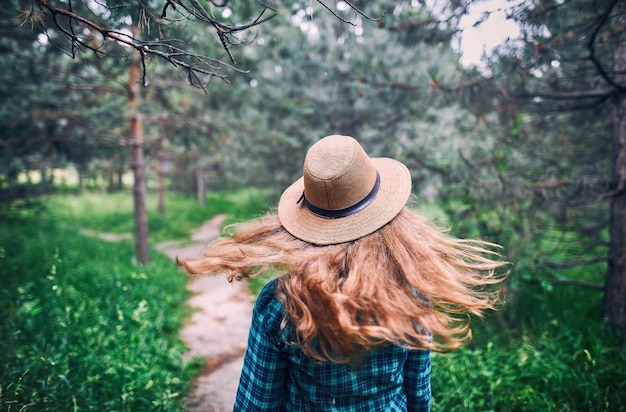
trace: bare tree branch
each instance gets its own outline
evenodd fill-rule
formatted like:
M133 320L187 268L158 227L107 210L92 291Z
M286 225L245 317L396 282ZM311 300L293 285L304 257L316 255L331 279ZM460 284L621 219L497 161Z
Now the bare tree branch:
M106 53L101 46L109 39L123 45L131 47L138 51L141 55L143 70L143 84L146 85L146 67L145 60L148 55L153 55L167 61L176 67L180 67L186 70L193 85L204 86L198 75L207 75L209 80L214 76L227 82L227 76L220 72L220 68L226 67L241 73L248 72L227 64L219 60L196 54L184 49L175 46L175 40L165 40L149 42L141 40L127 33L109 29L84 16L74 12L71 0L66 8L57 7L49 0L34 0L43 9L47 10L51 15L56 28L71 42L70 54L73 59L80 50L91 50L99 57L104 57ZM167 19L167 9L177 10L181 9L203 22L210 24L215 28L218 37L231 62L237 64L230 48L233 43L230 38L235 33L251 28L264 22L275 16L276 12L266 16L268 10L274 11L264 4L258 16L249 23L237 25L227 25L220 22L208 14L197 0L190 0L186 2L182 0L168 0L164 6L160 17L153 16L143 4L139 3L150 18L160 23L159 19ZM74 27L77 23L101 34L103 42L97 46L84 39ZM58 21L60 15L69 19L69 26L65 26ZM227 5L228 0L219 4ZM174 21L168 18L168 22Z
M555 279L549 280L527 279L522 279L527 283L537 284L546 283L557 286L567 286L565 285L573 286L577 286L586 288L594 290L603 291L605 290L604 286L590 282L580 280L572 279Z
M581 206L598 202L605 199L615 196L619 194L623 191L623 187L621 187L614 190L603 192L596 195L590 198L587 198L574 201L569 201L565 203L571 206Z
M232 63L237 64L230 49L230 44L229 37L238 32L240 32L263 23L276 16L276 11L263 3L263 9L253 21L247 24L237 25L227 25L220 22L209 14L200 4L197 0L189 0L189 5L181 0L172 0L164 6L162 15L165 16L166 9L169 3L175 2L196 18L214 27L221 43L224 49L227 53ZM273 14L263 17L267 10L272 10Z
M141 0L134 0L141 8L141 24L147 24L151 20L161 26L176 23L186 19L195 19L212 27L232 65L227 64L223 61L196 54L184 48L176 46L177 39L164 39L156 41L144 41L128 33L106 27L95 19L75 11L71 0L57 3L53 0L31 0L31 4L37 4L43 12L35 14L33 6L30 12L23 13L24 25L27 21L34 25L41 19L45 12L49 12L56 28L71 43L69 55L73 58L84 50L92 51L99 59L108 55L103 46L108 40L137 50L141 55L143 71L142 82L146 86L146 56L155 56L187 71L188 77L191 83L202 88L214 77L227 81L227 75L220 72L220 68L228 68L244 74L248 71L234 67L237 63L231 47L243 43L235 35L264 23L278 15L278 11L271 5L261 0L256 1L261 8L251 19L244 23L230 24L220 20L202 5L199 0L165 0L159 15L155 15ZM371 17L355 5L353 0L349 0L345 3L357 14L369 20L375 21L380 19ZM355 25L335 12L321 0L315 0L335 17L343 22ZM210 6L223 9L229 4L231 0L207 0ZM93 44L93 37L85 37L85 29L102 35L102 43ZM98 6L112 10L116 8L96 0ZM173 11L183 17L175 18L169 16ZM59 21L60 17L67 18L69 23ZM204 82L199 76L207 76Z
M588 48L590 52L590 60L592 61L601 77L608 83L619 91L622 92L626 90L626 86L616 83L614 79L610 77L597 58L595 54L595 48L594 44L598 34L603 25L605 24L614 8L618 0L613 0L601 17L591 36L588 44Z
M360 9L355 6L352 2L348 0L344 0L345 3L355 11L355 12L368 20L373 21L377 21L381 20L384 16L384 14L381 16L377 18L372 17L366 14Z
M595 257L597 258L592 258L572 260L565 262L561 263L553 262L545 262L545 266L552 268L563 269L581 266L583 265L603 262L606 261L606 257Z
M335 17L341 21L348 24L355 26L356 24L344 18L339 15L321 0L317 0L317 2Z
M555 100L573 100L589 98L594 99L600 99L609 97L617 93L614 89L595 89L593 90L551 93L528 92L523 94L515 94L514 97L523 99L532 98L541 98Z

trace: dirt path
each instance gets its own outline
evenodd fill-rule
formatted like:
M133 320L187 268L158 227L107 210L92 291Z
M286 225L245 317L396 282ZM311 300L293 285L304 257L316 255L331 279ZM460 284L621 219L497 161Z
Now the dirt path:
M204 357L207 361L206 368L201 376L197 378L192 391L185 403L189 412L231 412L234 402L245 349L252 311L253 301L244 284L238 282L228 283L224 275L212 277L206 276L189 278L188 288L194 293L188 303L196 310L181 332L181 337L189 349L188 357ZM220 215L203 225L192 237L192 242L165 242L158 245L158 249L173 259L177 256L181 258L197 258L202 256L208 242L219 234L220 227L225 217Z

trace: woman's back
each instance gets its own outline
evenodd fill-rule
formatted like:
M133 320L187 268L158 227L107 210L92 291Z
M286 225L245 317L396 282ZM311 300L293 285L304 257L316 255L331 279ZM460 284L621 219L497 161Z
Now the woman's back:
M262 291L255 307L235 408L235 412L285 411L428 411L430 407L430 350L451 350L468 342L471 337L469 315L480 315L483 310L492 308L498 297L497 289L486 287L503 280L493 272L503 263L490 259L496 255L486 242L454 239L405 206L411 195L411 173L401 162L387 158L370 158L356 140L347 136L332 135L320 140L309 149L304 162L303 176L284 191L276 213L238 227L230 237L218 240L208 248L204 258L194 262L180 262L191 273L229 272L229 281L257 277L274 267L280 275Z
M265 286L257 301L235 407L235 411L371 411L427 411L430 403L430 350L411 350L391 344L356 356L350 363L342 363L314 360L307 356L297 345L289 344L293 328L288 325L280 329L286 312L275 296L277 279Z

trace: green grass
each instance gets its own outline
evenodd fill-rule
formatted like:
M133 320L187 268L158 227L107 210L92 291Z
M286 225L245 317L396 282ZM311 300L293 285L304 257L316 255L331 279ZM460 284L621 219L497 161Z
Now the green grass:
M463 207L474 208L473 202L455 204L454 200L441 208L447 210L454 235L489 239L504 246L503 252L512 263L510 276L507 285L511 294L510 302L501 311L475 323L474 340L471 345L449 354L438 354L433 357L433 390L435 410L450 411L626 411L626 348L623 331L619 333L604 325L601 319L602 291L570 285L555 285L553 281L572 279L598 285L602 283L606 268L606 261L571 267L559 263L607 255L606 242L589 239L571 229L563 229L546 214L537 211L542 220L498 208L484 210L474 207L475 215L461 214ZM597 239L607 239L607 233L594 233Z
M97 410L122 411L149 410L178 410L179 400L187 392L189 381L198 368L183 361L184 348L177 335L188 309L183 305L187 295L185 288L186 280L166 258L156 254L148 267L133 266L133 247L127 242L111 243L81 236L72 224L58 217L49 209L36 217L27 214L2 216L3 230L0 240L3 287L0 299L3 314L0 333L3 338L0 344L0 403L4 411L21 410L44 411Z
M435 411L626 411L626 349L622 337L602 325L598 315L601 296L598 291L568 286L557 287L549 291L539 285L532 285L518 291L516 301L499 313L490 314L484 321L475 321L474 340L469 346L447 354L437 354L433 356L432 380Z
M185 350L177 335L189 311L187 305L186 276L167 258L152 249L150 265L136 265L132 238L111 243L81 234L81 229L112 233L133 233L132 196L125 194L50 197L41 202L16 203L0 211L0 271L2 283L0 298L0 411L71 411L75 410L120 411L177 411L201 365L197 361L185 362L182 356ZM599 318L601 292L572 286L553 286L520 281L522 274L513 272L511 282L515 292L506 308L474 322L474 339L471 345L448 354L433 355L432 385L435 411L626 411L626 349L622 337L603 327ZM152 245L163 240L188 239L192 230L219 213L229 214L228 223L252 218L268 211L268 194L261 191L211 194L204 209L194 199L170 194L164 217L156 213L156 199L149 197L149 222ZM252 292L257 294L274 273L248 282Z
M187 276L169 259L152 249L150 264L143 266L135 264L133 239L109 242L80 234L83 229L111 233L133 233L132 199L127 194L99 195L91 194L77 197L50 197L39 202L19 203L0 209L0 266L2 285L0 296L0 337L0 411L71 411L76 410L117 411L178 411L192 380L201 371L199 361L183 361L185 349L177 334L191 310L185 305L189 294L186 288ZM149 223L152 243L162 240L189 238L190 232L217 213L230 213L233 219L242 219L263 213L263 192L251 191L233 195L233 199L223 195L210 196L208 207L201 208L196 200L177 196L168 197L165 216L158 215L154 198L149 199Z
M189 238L191 231L199 227L207 220L219 214L226 214L228 218L225 224L246 220L259 216L269 210L268 200L270 196L269 192L259 189L250 189L232 193L213 192L208 195L206 207L201 207L195 198L173 194L168 195L165 202L165 213L161 216L157 211L157 199L155 195L148 196L147 203L150 239L153 243L168 240ZM69 219L84 228L100 232L115 233L133 233L134 229L132 193L126 192L103 195L98 193L90 193L79 196L57 197L50 198L47 203L62 216Z

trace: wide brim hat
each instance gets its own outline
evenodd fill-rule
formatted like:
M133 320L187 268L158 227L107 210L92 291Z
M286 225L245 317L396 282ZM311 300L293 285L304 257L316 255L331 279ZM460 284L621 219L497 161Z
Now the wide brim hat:
M348 242L362 237L374 232L392 220L405 206L411 194L411 175L406 166L400 162L390 158L370 158L358 142L350 136L332 135L320 140L310 147L305 158L302 177L295 182L284 191L278 204L278 217L283 227L295 237L310 243L320 245L328 245Z

